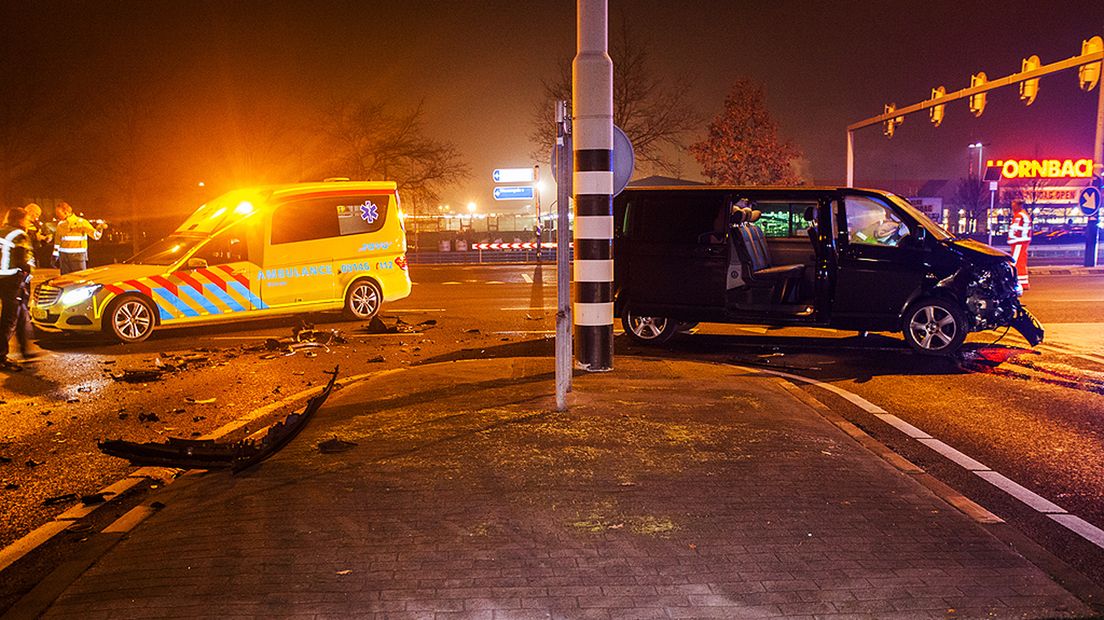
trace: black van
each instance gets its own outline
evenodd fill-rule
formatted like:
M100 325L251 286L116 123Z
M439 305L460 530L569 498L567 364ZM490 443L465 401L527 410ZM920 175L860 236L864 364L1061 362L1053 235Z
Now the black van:
M899 196L887 192L847 188L789 188L691 186L626 188L614 201L615 311L633 340L659 344L700 322L715 322L827 327L861 331L901 331L909 344L921 354L950 355L960 347L968 332L1012 326L1034 346L1043 340L1043 327L1019 302L1021 292L1010 256L979 242L957 239Z

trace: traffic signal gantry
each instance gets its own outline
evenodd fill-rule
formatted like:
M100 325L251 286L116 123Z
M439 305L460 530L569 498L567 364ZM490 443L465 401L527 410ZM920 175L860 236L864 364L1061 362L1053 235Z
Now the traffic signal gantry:
M944 119L946 104L968 98L969 108L975 117L980 117L984 112L987 104L986 95L989 91L1019 83L1020 97L1027 105L1032 105L1038 95L1040 78L1051 73L1077 68L1081 89L1087 92L1096 88L1100 81L1102 61L1104 57L1104 39L1098 35L1082 42L1081 54L1061 61L1043 65L1036 55L1023 59L1021 71L998 79L989 80L985 72L973 73L970 86L948 94L944 86L933 88L929 99L900 109L896 104L886 104L883 114L854 123L847 127L847 186L854 186L854 132L859 129L879 124L883 125L883 134L892 138L907 115L928 110L932 126L939 127ZM1104 88L1102 88L1098 106L1094 155L1094 161L1098 164L1104 161L1102 150L1102 135L1104 131Z

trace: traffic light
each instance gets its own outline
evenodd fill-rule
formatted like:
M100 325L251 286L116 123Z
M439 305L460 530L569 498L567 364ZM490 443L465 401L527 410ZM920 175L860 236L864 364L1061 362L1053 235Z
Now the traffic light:
M1035 78L1022 81L1019 86L1020 94L1020 99L1025 102L1025 105L1030 105L1035 101L1039 88L1039 79ZM1041 65L1041 61L1036 54L1022 60L1022 72L1026 72L1038 69Z
M975 117L979 117L983 114L986 104L986 97L987 93L983 92L969 96L969 108ZM971 76L971 88L984 85L988 82L985 72L980 72Z
M903 123L904 117L902 116L895 116L884 121L884 127L883 132L885 136L892 138L895 132L896 127ZM884 113L888 115L895 112L897 108L895 103L885 104Z
M1087 92L1093 90L1097 85L1100 79L1102 62L1099 61L1080 66L1078 72L1081 89ZM1082 55L1098 53L1104 50L1104 39L1100 36L1095 36L1082 42Z
M930 120L934 127L939 127L943 121L945 109L945 104L941 104L930 107L929 112ZM940 86L932 89L931 98L933 100L941 98L946 95L946 90L944 86Z

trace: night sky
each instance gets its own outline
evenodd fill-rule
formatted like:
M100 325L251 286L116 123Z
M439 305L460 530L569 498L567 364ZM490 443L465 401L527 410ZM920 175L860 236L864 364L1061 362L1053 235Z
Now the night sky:
M377 2L123 1L95 2L3 0L0 10L2 98L20 97L62 103L43 136L78 141L84 128L118 112L85 102L106 98L119 102L139 93L154 93L157 149L149 168L185 186L201 179L218 188L259 181L249 163L258 150L280 152L283 129L304 128L311 110L331 98L370 95L406 108L423 102L428 135L457 144L472 169L473 179L445 193L444 201L459 205L473 200L489 211L492 168L533 165L528 134L543 81L555 78L557 63L575 54L575 4L570 1ZM782 132L805 152L813 179L840 182L844 174L846 124L880 113L884 104L893 100L903 106L928 97L932 87L944 84L949 92L968 85L971 72L985 70L992 79L1019 70L1021 58L1035 52L1046 63L1079 54L1081 40L1104 31L1104 2L786 2L610 0L612 29L626 19L634 36L649 48L656 73L666 81L691 76L693 100L704 119L715 115L731 82L742 75L762 82ZM871 127L857 138L857 181L965 176L971 141L985 141L987 158L1091 157L1096 96L1079 91L1074 71L1045 78L1036 104L1025 109L1013 88L991 95L985 116L975 120L962 102L948 109L943 127L932 129L925 116L910 117L891 141ZM59 168L48 178L37 177L25 191L47 196L79 195L92 172ZM683 176L697 177L696 161L682 154ZM295 165L288 164L281 180L295 181Z

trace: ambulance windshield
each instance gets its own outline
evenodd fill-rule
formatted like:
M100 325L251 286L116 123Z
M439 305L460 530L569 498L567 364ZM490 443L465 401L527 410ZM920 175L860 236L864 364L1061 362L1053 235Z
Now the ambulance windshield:
M142 250L131 258L123 262L127 264L136 264L168 266L177 262L197 245L206 240L199 238L182 237L173 235L156 242Z

